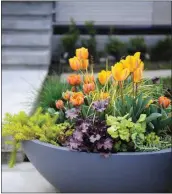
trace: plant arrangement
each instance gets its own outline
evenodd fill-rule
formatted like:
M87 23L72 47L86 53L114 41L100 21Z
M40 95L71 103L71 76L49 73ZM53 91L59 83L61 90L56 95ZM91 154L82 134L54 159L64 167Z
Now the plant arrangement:
M122 59L110 68L107 63L105 69L98 73L98 77L94 74L93 63L88 61L89 55L88 49L83 47L76 50L76 56L69 59L70 68L75 72L67 77L67 87L57 86L57 97L53 91L52 96L49 87L44 87L44 99L42 99L38 109L32 116L28 116L24 111L13 115L7 113L3 122L3 136L12 136L12 141L6 143L12 144L14 148L10 162L10 166L15 165L15 154L22 140L31 140L35 139L58 146L68 147L69 149L84 152L89 152L100 153L107 157L112 153L122 152L155 151L171 147L171 137L172 131L171 127L172 121L171 107L170 109L171 102L169 98L163 96L163 87L159 84L155 84L150 80L146 80L142 78L144 68L144 64L140 57L140 52L136 52L134 55L130 55ZM60 95L58 90L62 91Z

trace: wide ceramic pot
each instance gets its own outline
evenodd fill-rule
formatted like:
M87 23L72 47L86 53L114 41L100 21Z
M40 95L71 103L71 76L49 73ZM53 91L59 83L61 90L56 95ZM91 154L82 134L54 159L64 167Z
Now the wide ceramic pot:
M59 192L82 192L80 193L89 192L105 192L103 193L112 192L146 192L168 192L170 188L170 184L172 183L172 158L171 149L162 150L162 151L153 152L121 153L113 154L106 158L98 153L90 153L71 151L68 148L60 147L34 140L35 141L23 141L23 147L25 152L31 162L42 175L46 179L55 187L61 191Z

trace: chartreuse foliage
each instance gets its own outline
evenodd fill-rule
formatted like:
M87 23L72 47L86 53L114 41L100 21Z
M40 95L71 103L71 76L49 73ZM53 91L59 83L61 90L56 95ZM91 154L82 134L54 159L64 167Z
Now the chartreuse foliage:
M124 145L128 144L132 145L133 144L135 150L139 151L148 150L157 150L170 147L171 145L169 140L164 141L159 139L161 138L154 133L155 132L147 133L146 128L146 122L151 119L146 118L146 114L141 114L139 118L136 123L132 122L132 118L129 118L129 114L128 114L122 117L107 116L106 119L106 123L109 127L107 131L111 137L117 141L114 146L115 150L116 151L128 151L127 148L124 150Z
M4 119L3 126L2 136L12 136L12 140L7 142L9 144L13 145L13 151L9 165L11 168L15 163L15 158L17 150L20 146L20 142L24 140L29 140L38 139L41 141L53 144L53 145L57 145L61 144L61 139L64 139L65 136L71 135L70 130L70 126L67 122L59 124L56 124L56 122L58 115L53 115L53 116L48 113L42 113L42 108L38 108L36 112L31 116L29 116L24 112L22 111L17 114L12 115L8 113L6 115Z

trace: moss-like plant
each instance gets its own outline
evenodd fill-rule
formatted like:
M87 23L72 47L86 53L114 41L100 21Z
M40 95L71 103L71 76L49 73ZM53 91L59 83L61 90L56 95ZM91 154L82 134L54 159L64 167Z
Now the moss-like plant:
M70 135L69 130L70 132L70 124L66 122L65 123L57 124L56 123L58 116L57 114L52 116L51 114L42 112L42 108L38 108L35 113L31 116L28 116L26 113L22 111L17 114L12 115L8 113L6 114L3 122L2 131L2 136L12 136L12 140L11 140L5 143L7 143L13 145L13 150L9 164L10 168L11 167L15 164L16 154L16 153L20 146L21 141L28 140L38 139L38 140L58 146L58 145L63 143L62 138L63 140L66 135Z

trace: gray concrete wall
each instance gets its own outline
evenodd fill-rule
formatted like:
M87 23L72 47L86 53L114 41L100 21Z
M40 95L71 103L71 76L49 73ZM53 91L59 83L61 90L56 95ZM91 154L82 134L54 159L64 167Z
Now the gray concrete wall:
M24 1L23 2L19 1L13 2L3 1L2 4L2 67L13 66L30 66L43 65L48 67L50 62L51 50L52 26L52 2Z
M152 21L153 25L171 25L171 19L172 15L171 17L172 2L170 1L156 1L154 2L153 3L153 10Z
M153 2L154 1L130 1L124 0L120 1L114 0L116 1L109 0L103 1L105 0L93 0L95 1L87 0L78 1L74 0L70 0L72 1L62 1L56 2L56 23L59 24L69 24L71 16L75 20L77 24L83 24L86 20L91 20L95 21L95 24L104 25L114 24L117 25L151 25L152 20Z
M56 24L69 24L71 17L75 20L77 24L84 24L85 21L91 20L95 21L95 24L104 25L136 25L140 26L147 25L145 26L158 25L171 25L171 1L155 1L151 0L147 1L143 1L121 0L105 0L107 1L101 0L83 0L81 1L72 0L68 1L56 1Z

